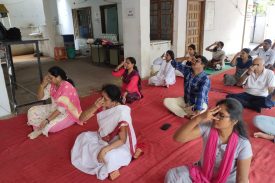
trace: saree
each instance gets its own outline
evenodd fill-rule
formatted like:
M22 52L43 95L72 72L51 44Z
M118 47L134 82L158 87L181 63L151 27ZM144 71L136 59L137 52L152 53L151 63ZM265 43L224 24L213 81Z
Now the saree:
M125 105L119 105L110 109L104 110L97 114L97 120L99 127L98 132L84 132L79 135L76 140L71 152L71 161L74 166L81 171L92 175L96 175L98 179L103 180L107 178L108 174L118 169L123 166L127 166L131 162L133 154L135 151L137 141L134 130L132 124L132 120L130 114L130 108ZM104 158L105 163L99 163L97 159L98 154L102 148L117 140L118 138L119 129L123 126L127 126L127 138L126 143L122 145L107 152Z

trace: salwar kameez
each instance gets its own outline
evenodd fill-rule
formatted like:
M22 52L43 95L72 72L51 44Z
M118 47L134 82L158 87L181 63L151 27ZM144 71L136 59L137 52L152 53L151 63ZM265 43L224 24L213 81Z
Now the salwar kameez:
M63 81L58 89L53 86L52 84L48 84L44 91L44 97L41 99L44 100L51 98L52 103L50 104L34 106L29 109L28 114L28 120L27 124L32 126L34 130L37 130L42 121L46 119L56 110L61 113L53 119L42 129L42 133L47 136L49 132L57 132L71 126L75 123L79 123L78 118L81 112L80 102L75 88L71 84L66 81Z

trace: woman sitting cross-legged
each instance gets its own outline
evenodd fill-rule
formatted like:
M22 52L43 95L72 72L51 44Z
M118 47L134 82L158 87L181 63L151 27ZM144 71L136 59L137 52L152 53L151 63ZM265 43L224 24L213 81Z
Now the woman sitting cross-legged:
M33 126L33 132L28 135L29 139L34 139L43 133L46 136L48 136L48 132L56 132L64 129L71 126L76 122L81 124L78 119L81 113L82 112L78 95L72 80L68 79L68 78L64 70L59 67L55 66L49 69L47 74L44 78L38 90L38 100L45 100L51 98L52 103L51 104L35 106L30 108L28 112L28 120L27 124Z
M241 51L236 54L230 64L231 64L232 67L236 66L236 71L234 75L225 74L223 79L224 85L232 86L236 85L238 86L242 86L243 83L239 83L241 77L244 73L252 64L252 57L248 54L250 53L250 49L248 48L243 48Z
M130 113L131 111L129 107L125 105L121 105L121 93L119 88L115 85L109 84L102 87L102 97L98 99L94 104L81 114L80 119L81 121L85 121L94 116L96 112L102 109L102 111L97 113L97 122L99 127L98 131L92 132L90 131L81 133L77 138L71 152L71 162L76 168L88 174L96 175L98 179L103 180L108 177L113 180L119 176L119 167L126 166L132 161L132 157L137 158L141 153L140 149L135 150L137 142Z
M185 143L202 136L203 140L203 153L202 158L196 165L182 166L169 170L164 181L170 183L215 183L233 183L237 182L248 183L249 171L252 155L252 150L242 118L243 107L237 100L229 98L218 102L216 108L209 109L205 112L193 118L189 122L184 125L175 133L174 138L176 141Z
M149 85L160 86L167 86L165 87L169 88L169 86L174 84L176 83L175 68L171 65L171 61L174 60L174 53L172 50L168 50L165 55L165 60L162 61L160 69L157 74L156 76L151 76L153 77L149 78L148 83Z
M122 77L122 100L123 104L127 103L131 103L142 98L143 97L141 93L141 81L140 76L136 65L136 61L133 57L129 57L119 65L117 67L112 73L113 76L118 77Z

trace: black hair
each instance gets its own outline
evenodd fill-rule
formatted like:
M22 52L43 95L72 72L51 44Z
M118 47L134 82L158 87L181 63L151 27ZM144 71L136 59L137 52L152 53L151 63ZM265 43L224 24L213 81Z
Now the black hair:
M117 86L113 84L105 84L107 85L103 85L102 90L103 91L106 93L111 100L111 101L120 102L118 103L122 104L121 93L120 88Z
M73 81L67 77L66 72L61 68L57 66L54 66L50 68L49 67L48 71L52 76L56 77L60 76L62 80L67 81L73 85L74 86L75 86Z
M224 47L224 43L221 41L219 41L219 43L221 46L222 49Z
M206 66L208 62L207 58L201 55L196 55L195 57L196 59L200 58L201 59L201 63L205 66Z
M248 54L248 59L252 59L252 57L250 55L251 49L249 48L244 48L240 51L246 52L244 53Z
M170 55L171 59L174 60L175 56L174 57L174 52L172 50L168 50L167 52L166 50L166 54Z
M133 65L134 63L134 65L133 69L139 73L138 69L136 65L136 61L134 57L127 57L126 60L129 60ZM141 79L139 76L138 86L141 91Z
M193 49L195 52L196 50L196 46L193 44L191 44L187 47Z
M248 139L248 135L246 125L244 121L243 120L242 113L243 115L243 107L241 103L237 100L232 98L228 98L218 101L216 105L225 105L226 107L227 112L229 113L231 121L232 120L237 121L237 122L234 126L233 130L238 133L239 136L245 139Z
M248 54L249 56L251 49L247 48L242 48L244 49L240 50Z
M134 57L127 57L126 60L129 60L133 65L134 63L134 65L133 69L137 71L138 73L138 69L136 65L136 61Z
M267 44L272 45L272 41L269 39L265 39L264 42L269 43Z

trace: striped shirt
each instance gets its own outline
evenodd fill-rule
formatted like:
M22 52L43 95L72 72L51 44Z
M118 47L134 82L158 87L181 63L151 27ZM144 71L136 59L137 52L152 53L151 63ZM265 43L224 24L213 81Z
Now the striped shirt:
M186 104L190 105L194 105L194 111L198 110L200 111L204 109L203 106L204 103L208 104L208 95L210 88L210 81L207 75L204 71L197 75L193 75L193 71L192 68L174 60L170 63L174 68L180 71L184 76L184 100Z

